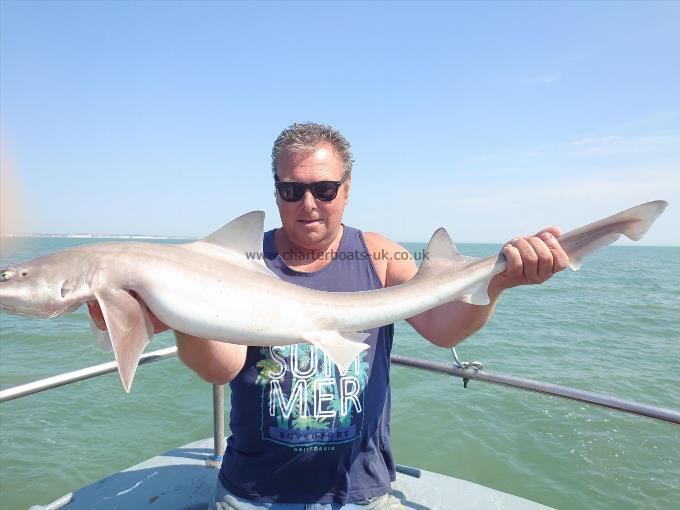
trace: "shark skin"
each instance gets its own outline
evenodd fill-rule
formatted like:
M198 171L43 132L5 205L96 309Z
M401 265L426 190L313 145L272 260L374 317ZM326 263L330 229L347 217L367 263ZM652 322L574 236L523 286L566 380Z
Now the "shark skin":
M238 344L267 347L305 342L315 345L345 371L359 353L368 348L364 331L413 316L447 302L459 299L478 305L489 304L487 290L490 279L505 270L506 260L502 254L481 260L461 256L443 227L433 234L418 272L413 279L401 285L370 291L348 292L328 292L308 289L281 280L268 269L261 258L264 212L254 211L237 218L206 238L187 244L155 244L135 242L103 243L72 248L38 258L0 271L0 308L9 313L38 318L50 318L73 311L85 302L96 299L100 303L125 392L129 393L140 355L153 336L153 329L146 307L170 328L193 336ZM634 241L640 239L668 204L663 201L654 201L637 206L564 234L557 239L569 256L571 269L578 269L586 255L613 242L623 234Z

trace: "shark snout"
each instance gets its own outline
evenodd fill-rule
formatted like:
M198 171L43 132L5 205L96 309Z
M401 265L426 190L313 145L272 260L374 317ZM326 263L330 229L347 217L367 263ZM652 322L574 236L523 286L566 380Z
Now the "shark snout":
M17 309L17 305L20 303L21 299L20 293L17 293L13 286L7 284L6 281L0 281L0 309L4 310L10 313L15 313Z
M18 267L11 267L0 270L0 309L12 314L26 315L31 316L44 316L40 309L42 303L39 295L35 292L36 286L30 277L27 269Z
M0 310L13 314L35 318L42 318L54 316L55 305L26 286L22 285L8 285L8 282L0 282Z

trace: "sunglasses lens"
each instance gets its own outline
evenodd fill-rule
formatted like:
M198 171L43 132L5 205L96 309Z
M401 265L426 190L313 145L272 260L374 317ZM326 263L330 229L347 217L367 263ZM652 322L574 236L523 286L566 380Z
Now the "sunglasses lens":
M338 187L336 183L332 181L322 181L311 184L313 194L318 200L325 201L331 201L336 197L337 193Z
M315 199L326 202L331 201L337 196L339 182L329 181L321 181L307 184L296 182L277 182L275 185L281 199L288 202L296 202L303 198L305 191L309 188Z
M293 202L297 201L301 199L304 193L304 187L300 183L290 182L278 182L276 186L280 196L284 201Z

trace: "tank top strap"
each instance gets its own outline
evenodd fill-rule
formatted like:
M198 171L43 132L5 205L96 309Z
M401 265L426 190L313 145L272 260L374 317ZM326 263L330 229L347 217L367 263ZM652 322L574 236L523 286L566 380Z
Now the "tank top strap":
M382 288L382 283L378 277L361 231L352 227L343 225L343 234L338 249L325 255L331 258L330 263L318 271L306 272L298 271L287 265L276 249L275 242L275 229L265 232L263 240L263 249L265 262L268 267L282 279L311 288L332 291L346 291L369 290Z

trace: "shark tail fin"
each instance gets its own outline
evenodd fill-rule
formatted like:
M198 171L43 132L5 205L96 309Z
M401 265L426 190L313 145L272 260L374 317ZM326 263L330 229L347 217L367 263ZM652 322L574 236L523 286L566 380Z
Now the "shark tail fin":
M145 347L153 339L154 332L152 323L145 309L144 305L123 289L101 288L94 292L102 310L113 349L119 372L125 391L129 393L139 360Z
M581 267L584 257L598 249L615 242L622 234L634 241L638 241L649 229L653 223L669 204L664 201L658 200L636 206L561 235L558 239L559 243L569 256L569 265L571 269L577 270Z
M474 257L462 255L457 248L444 228L439 228L433 234L415 278L422 279L430 279L448 276L457 271L481 259ZM489 301L487 290L490 278L481 282L472 289L470 293L463 296L458 300L477 305L487 305Z
M630 239L634 241L640 240L651 227L654 222L664 211L668 205L668 201L658 200L636 206L618 214L625 215L631 219L630 223L623 229L623 234Z

